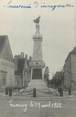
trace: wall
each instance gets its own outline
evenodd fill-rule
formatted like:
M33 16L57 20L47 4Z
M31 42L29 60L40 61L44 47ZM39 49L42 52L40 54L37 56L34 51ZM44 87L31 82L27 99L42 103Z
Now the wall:
M71 56L68 56L67 60L65 62L63 70L64 68L64 86L65 88L69 88L70 87L71 75Z
M74 54L72 54L71 57L71 67L72 79L72 88L75 89L76 89L76 55Z
M1 72L2 71L6 73L5 77L6 79L6 85L3 87L8 87L6 86L11 87L11 86L14 87L15 86L15 82L14 69L14 64L10 62L6 61L8 60L0 59L0 79L2 83L2 78L3 76Z

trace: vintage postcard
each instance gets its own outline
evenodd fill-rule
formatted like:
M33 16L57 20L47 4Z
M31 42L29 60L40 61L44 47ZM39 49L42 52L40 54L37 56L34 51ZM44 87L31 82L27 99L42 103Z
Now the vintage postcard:
M76 1L74 0L0 0L0 117L76 117Z

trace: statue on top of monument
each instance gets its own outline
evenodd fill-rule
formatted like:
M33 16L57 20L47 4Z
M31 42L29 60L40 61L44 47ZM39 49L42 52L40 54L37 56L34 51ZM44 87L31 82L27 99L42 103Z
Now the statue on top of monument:
M40 20L40 16L38 16L35 20L34 18L34 22L38 24L39 24Z

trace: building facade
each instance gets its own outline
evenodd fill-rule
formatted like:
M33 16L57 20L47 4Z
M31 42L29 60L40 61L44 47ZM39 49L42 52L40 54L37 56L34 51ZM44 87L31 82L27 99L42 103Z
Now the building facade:
M65 61L64 68L63 66L64 74L64 86L66 89L69 88L76 89L76 46L68 55Z
M24 54L22 51L20 55L16 55L14 58L15 68L15 77L16 87L19 88L27 87L29 80L30 82L31 76L31 68L29 66L29 61L31 61L30 57L28 60L27 55L24 56Z
M55 88L59 89L57 88L62 88L63 90L64 86L64 72L62 71L58 71L52 76L54 77L50 80L49 85L49 87Z
M15 86L15 80L14 77L15 79L14 74L14 68L13 57L11 49L8 38L9 37L5 35L1 35L0 38L0 88L13 87Z

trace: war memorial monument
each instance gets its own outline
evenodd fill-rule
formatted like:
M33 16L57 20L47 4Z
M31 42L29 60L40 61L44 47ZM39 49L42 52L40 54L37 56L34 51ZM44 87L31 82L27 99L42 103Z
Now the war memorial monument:
M33 51L32 60L30 64L31 68L31 80L28 86L28 88L45 89L47 88L45 81L44 83L44 72L45 64L43 60L42 49L42 44L43 38L40 32L40 23L39 25L40 21L40 17L39 17L35 19L34 22L36 26L36 31L34 35L33 36Z

